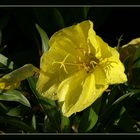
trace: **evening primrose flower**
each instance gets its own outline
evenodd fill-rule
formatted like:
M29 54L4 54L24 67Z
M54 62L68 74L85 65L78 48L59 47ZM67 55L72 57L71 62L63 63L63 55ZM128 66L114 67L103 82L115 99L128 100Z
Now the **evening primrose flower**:
M119 54L115 48L112 48L106 43L97 35L93 29L93 24L89 19L80 23L63 29L57 32L51 37L49 41L50 49L42 55L40 63L40 73L39 78L37 84L37 90L44 96L51 99L56 100L62 103L62 111L65 116L69 117L74 113L79 112L90 106L95 100L99 98L108 87L109 85L123 83L127 81L127 78L124 72L124 67L119 58Z

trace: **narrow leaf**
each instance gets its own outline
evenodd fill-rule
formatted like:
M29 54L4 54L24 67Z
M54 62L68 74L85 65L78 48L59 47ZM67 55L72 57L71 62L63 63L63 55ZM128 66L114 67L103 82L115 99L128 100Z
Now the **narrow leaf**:
M28 107L30 107L30 104L26 97L19 91L15 90L6 90L8 91L1 92L0 95L0 100L7 101L13 101L18 102Z
M45 31L37 24L36 23L36 27L40 35L42 43L42 51L43 53L49 50L49 44L48 43L49 39Z
M69 118L66 117L62 115L61 118L61 130L63 133L66 132L70 132L70 122Z
M6 113L8 116L21 117L21 113L20 115L21 111L21 110L19 106L11 109Z
M36 116L34 114L32 117L32 126L35 130L36 128Z
M84 112L80 121L79 128L78 127L79 132L87 132L93 128L96 123L98 119L98 116L95 112L92 107L89 108L84 111Z
M5 65L3 66L7 67L12 70L14 66L14 65L13 61L11 61L6 57L4 55L0 54L0 64Z
M19 130L22 130L29 133L32 133L35 132L33 133L37 132L33 129L35 128L33 128L22 121L17 118L10 117L4 116L0 116L0 124L8 124L9 126L9 124L13 126Z

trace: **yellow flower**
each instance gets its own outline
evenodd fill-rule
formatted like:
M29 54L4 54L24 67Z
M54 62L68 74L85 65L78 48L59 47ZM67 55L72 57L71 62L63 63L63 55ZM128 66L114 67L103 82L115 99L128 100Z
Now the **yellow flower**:
M31 64L27 64L23 66L22 67L15 70L5 75L1 78L0 79L0 90L6 89L6 90L10 89L14 89L18 87L19 86L21 81L31 76L36 72L38 72L38 69Z
M109 47L107 43L106 43L97 35L93 29L93 23L89 20L80 23L63 29L57 32L53 35L49 41L50 48L49 51L44 53L41 58L40 67L40 75L37 84L37 89L42 95L47 97L51 99L57 100L62 103L62 111L65 116L69 117L74 113L79 112L83 110L92 104L95 100L101 96L103 92L107 89L109 85L123 83L127 81L127 78L124 72L124 67L119 58L119 54L115 48Z

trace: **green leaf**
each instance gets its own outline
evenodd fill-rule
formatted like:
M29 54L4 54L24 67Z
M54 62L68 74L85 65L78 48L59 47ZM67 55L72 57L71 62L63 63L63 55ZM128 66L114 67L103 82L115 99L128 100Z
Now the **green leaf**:
M20 113L21 115L21 110L20 106L10 109L6 114L9 116L20 117L21 117Z
M2 103L0 103L0 115L7 113L7 112L9 108Z
M74 23L78 23L84 20L87 20L88 19L88 15L89 7L88 8L86 7L65 7L61 8L58 8L58 9L63 17L63 18L65 22L66 26L70 26L74 24Z
M62 133L69 132L70 132L70 122L69 118L62 115L61 118L61 131Z
M44 104L48 106L55 107L56 107L56 105L54 101L47 99L47 103L46 100L46 98L44 97L39 93L38 92L36 89L36 86L37 78L36 78L32 76L32 77L27 78L29 85L32 91L36 97L38 101L38 102L41 106L44 111L42 104L43 105Z
M44 7L40 8L34 8L34 13L38 22L39 25L46 31L47 31L47 33L49 37L54 33L60 29L65 27L65 26L64 22L63 17L59 11L58 8L51 8L53 7L49 8L50 7L43 8Z
M7 101L13 101L18 102L28 107L30 107L30 104L26 97L19 91L15 90L6 90L8 91L4 91L0 93L0 100Z
M44 111L44 107L41 105L45 105L44 104L48 106L55 107L56 107L56 105L54 101L47 99L47 103L46 100L46 98L44 97L39 93L38 92L36 89L36 86L37 78L36 78L32 76L32 77L27 78L29 85L33 93L36 97L38 102Z
M139 92L140 94L139 90L133 90L135 91L131 91L129 92L128 90L128 93L123 95L120 97L114 102L105 110L102 113L99 118L99 122L100 122L102 126L105 131L106 132L110 131L112 126L113 126L114 122L118 121L122 114L123 113L121 113L124 106L125 106L125 109L127 106L127 112L128 110L132 111L133 109L133 112L136 118L136 116L139 116L138 109L136 109L137 107L133 104L135 103L134 100L132 102L132 98L137 97L140 95ZM129 105L131 106L128 106Z
M134 57L133 68L140 68L140 45L139 45L136 50Z
M83 7L83 15L85 16L83 16L85 20L88 19L88 13L90 9L90 7Z
M118 104L122 102L129 97L132 93L128 93L124 95L123 95L116 100L112 105L112 106L116 106Z
M65 23L64 22L63 17L58 9L59 8L53 8L53 11L52 11L54 19L55 19L57 24L59 24L60 27L63 28L65 27Z
M103 104L101 104L103 100L102 101L102 96L96 100L91 106L96 114L99 115L100 113L101 105Z
M71 126L72 130L76 133L78 133L78 129L80 121L80 116L78 115L72 115L70 118Z
M109 87L110 91L107 98L108 102L107 100L107 106L105 107L107 107L111 106L114 101L115 103L115 99L116 100L120 97L119 90L118 86L116 85L112 85L111 87L110 85L110 89Z
M113 124L111 123L115 121L114 120L118 117L124 102L125 101L127 100L132 93L128 93L124 95L123 95L116 100L116 101L111 104L113 105L111 105L105 110L104 111L100 116L99 120L103 125L107 126L108 123L108 125ZM110 117L111 116L113 117Z
M132 115L130 116L135 120L140 121L140 116L139 118L140 114L139 108L140 106L140 89L131 89L130 92L131 93L127 100L125 101L124 105L127 110L127 112L130 114L128 115Z
M95 112L92 107L90 107L84 111L82 116L80 122L78 129L79 132L87 132L92 129L95 125L98 119L98 116Z
M13 61L11 61L6 57L4 55L0 54L0 64L5 66L6 67L7 67L12 70L14 66L14 65Z
M136 124L137 124L135 120L129 115L127 111L125 111L121 117L119 123L118 121L118 126L119 126L125 134L125 132L129 133L140 132L140 130L137 126Z
M135 98L140 97L140 89L129 89L130 96L128 97L132 98Z
M55 102L56 101L50 100L44 97L39 93L38 93L36 89L36 85L37 79L33 77L29 77L31 78L28 78L29 85L30 87L37 99L39 104L44 112L46 116L44 124L45 126L45 130L43 131L48 132L61 132L60 127L60 116L59 112L58 107ZM51 126L48 126L49 125Z
M33 133L34 132L35 134L36 130L33 130L35 129L25 123L21 120L17 118L4 116L0 116L0 124L10 125L14 127L14 129L18 129L18 132L20 130L21 132L21 130L29 133Z
M36 27L40 35L42 44L42 51L43 53L49 50L49 48L50 48L48 43L49 39L45 31L37 24L36 23Z
M135 62L135 65L134 63L133 68L140 68L140 56Z
M27 78L27 79L30 87L33 93L36 95L36 94L39 95L39 94L36 89L36 86L37 78L36 78L32 76L30 77Z
M34 114L32 117L32 126L35 130L36 128L36 116Z
M132 86L137 87L135 88L140 88L140 83L139 85L140 81L140 75L139 77L140 72L140 68L133 68L132 71L131 80L129 81L129 85Z

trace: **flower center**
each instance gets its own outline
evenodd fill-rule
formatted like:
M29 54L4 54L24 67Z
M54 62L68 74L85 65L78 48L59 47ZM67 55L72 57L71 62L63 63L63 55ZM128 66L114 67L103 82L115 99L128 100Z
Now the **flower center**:
M68 74L68 72L66 68L66 66L75 66L79 68L79 69L83 69L88 73L92 70L94 69L97 64L97 62L93 60L87 62L73 63L66 62L66 60L70 54L67 54L65 58L64 58L62 62L57 62L55 61L51 64L60 64L60 70L62 67L67 74Z

